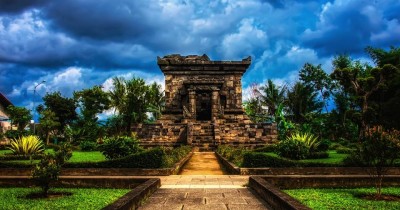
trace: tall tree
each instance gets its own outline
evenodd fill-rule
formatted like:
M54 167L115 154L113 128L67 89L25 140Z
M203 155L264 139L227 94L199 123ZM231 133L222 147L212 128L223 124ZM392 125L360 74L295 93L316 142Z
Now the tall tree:
M54 92L52 93L47 93L43 98L46 109L50 110L56 114L54 115L58 118L58 122L60 123L59 129L61 130L62 132L67 124L71 124L73 121L77 119L77 115L76 111L75 111L77 107L73 98L71 98L63 97L60 92Z
M263 102L268 108L268 114L274 118L277 110L278 106L284 102L285 98L286 87L280 87L274 84L272 80L269 79L265 85L266 86L261 87L262 93L261 97Z
M154 82L149 87L149 104L148 111L152 113L154 118L154 120L156 120L160 117L165 105L165 99L163 91L161 91L161 85L158 84Z
M372 94L385 87L387 78L395 72L396 68L392 65L386 65L382 67L372 67L367 64L363 64L358 61L353 62L347 55L341 55L336 57L333 62L334 66L334 70L332 74L332 78L338 81L345 91L351 95L355 96L355 98L358 102L361 111L360 114L361 114L359 122L359 138L361 138L370 122L369 116L374 114L369 105L369 99Z
M9 114L11 121L11 122L13 125L17 125L19 131L22 131L28 124L32 118L32 116L29 110L24 107L19 107L10 105L10 106L7 107L7 110Z
M74 140L95 141L101 136L102 132L101 126L99 124L97 115L108 109L110 105L110 101L108 93L104 92L100 86L94 86L94 87L74 92L74 97L80 110L79 118L78 119L73 126L77 135L75 135Z
M383 68L392 66L396 69L391 76L386 78L386 87L381 89L372 94L370 98L370 102L376 106L378 110L378 124L382 124L387 128L391 128L400 129L400 112L392 111L397 109L400 105L400 48L391 47L390 50L385 50L377 48L367 47L366 51L367 51L370 56L378 67Z
M122 78L114 78L113 81L114 88L110 91L111 101L111 105L116 111L118 115L122 116L123 122L126 132L129 132L133 123L141 123L147 120L147 116L146 112L150 111L149 107L156 106L161 110L163 105L163 98L160 89L159 85L155 84L148 86L143 79L139 78L133 78L129 80L126 80Z
M44 109L40 113L40 127L43 131L45 134L46 142L47 146L49 144L50 134L53 131L58 127L60 126L60 123L59 123L55 113L53 111Z
M310 90L318 92L322 100L326 112L328 112L327 103L331 94L332 86L332 82L328 74L322 69L321 65L315 66L309 63L306 63L299 72L299 75L300 79L306 87Z
M120 114L124 112L125 110L124 111L126 100L126 93L127 95L126 88L126 81L124 78L120 77L116 77L112 79L113 83L113 89L109 92L111 101L111 106Z
M317 93L308 88L301 82L296 82L292 88L288 90L287 95L287 103L289 111L291 115L292 120L296 123L303 123L307 121L307 115L314 112L320 112L322 108L323 104L317 100Z
M93 120L93 119L97 120L97 119L96 115L101 113L106 110L109 109L110 104L110 100L108 94L102 90L103 89L99 86L94 86L94 87L74 92L74 98L78 104L77 104L80 108L82 114L85 120Z

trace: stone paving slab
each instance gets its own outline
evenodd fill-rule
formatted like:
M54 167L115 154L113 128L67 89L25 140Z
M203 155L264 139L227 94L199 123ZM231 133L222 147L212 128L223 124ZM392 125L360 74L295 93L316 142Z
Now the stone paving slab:
M155 209L159 210L162 209L169 209L173 210L176 209L185 210L189 209L224 210L222 209L231 210L237 210L242 209L249 210L270 209L266 203L248 188L203 188L199 189L183 188L161 188L148 198L148 199L143 206L138 209L142 210Z

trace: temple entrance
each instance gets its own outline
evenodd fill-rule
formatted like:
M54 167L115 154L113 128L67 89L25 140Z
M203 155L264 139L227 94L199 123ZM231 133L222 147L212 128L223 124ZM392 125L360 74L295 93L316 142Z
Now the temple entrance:
M197 92L196 101L196 120L199 121L210 121L211 119L212 112L211 109L211 92L209 91L200 91L202 92Z

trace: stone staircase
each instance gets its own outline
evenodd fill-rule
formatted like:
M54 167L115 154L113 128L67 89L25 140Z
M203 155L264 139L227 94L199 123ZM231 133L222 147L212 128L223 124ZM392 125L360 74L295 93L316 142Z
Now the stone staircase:
M197 124L194 126L194 130L192 140L192 145L194 148L198 148L198 151L212 151L215 149L214 130L214 126L209 122L204 122Z

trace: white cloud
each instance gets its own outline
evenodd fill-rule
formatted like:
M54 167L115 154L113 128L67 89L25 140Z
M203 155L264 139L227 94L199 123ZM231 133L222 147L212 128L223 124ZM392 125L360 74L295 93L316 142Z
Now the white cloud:
M221 50L224 55L224 58L237 59L245 56L254 54L254 50L257 48L264 48L268 46L267 33L257 28L254 19L245 19L241 21L240 26L237 33L230 34L225 36L222 42Z

